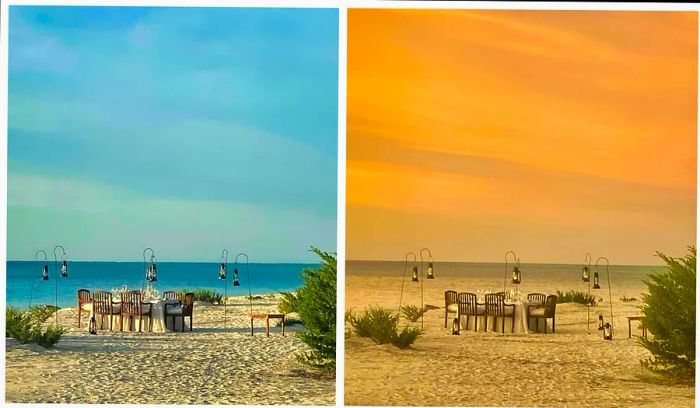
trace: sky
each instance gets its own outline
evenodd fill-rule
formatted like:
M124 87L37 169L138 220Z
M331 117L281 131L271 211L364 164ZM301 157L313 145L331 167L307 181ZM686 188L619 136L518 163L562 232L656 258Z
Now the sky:
M696 238L697 66L698 34L697 13L669 12L402 10L350 10L348 17L347 239L347 259L402 260L406 253L428 246L437 261L503 262L505 251L514 250L523 262L582 264L586 253L609 258L612 264L660 264L656 251L682 257Z
M335 9L176 8L11 6L9 18L8 233L7 255L10 260L33 259L36 250L62 244L72 260L140 260L144 247L152 247L160 261L218 261L223 247L231 253L247 252L252 262L304 262L317 260L308 250L311 244L329 252L336 252L337 174L338 16Z

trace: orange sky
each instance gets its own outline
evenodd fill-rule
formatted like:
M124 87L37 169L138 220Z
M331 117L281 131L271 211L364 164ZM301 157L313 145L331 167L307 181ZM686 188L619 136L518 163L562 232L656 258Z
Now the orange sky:
M348 15L347 259L403 259L404 253L428 246L437 260L500 262L506 250L515 250L523 262L581 263L586 253L608 257L613 264L657 264L656 250L683 256L686 245L695 244L696 226L697 13L665 12L495 11L442 10L352 10Z

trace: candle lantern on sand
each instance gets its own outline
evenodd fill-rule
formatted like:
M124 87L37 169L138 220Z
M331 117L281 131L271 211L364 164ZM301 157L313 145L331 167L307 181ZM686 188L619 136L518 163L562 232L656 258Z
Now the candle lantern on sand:
M612 327L610 323L609 322L605 322L603 330L603 338L606 340L612 340Z
M459 317L455 317L457 318L454 318L453 323L452 334L454 335L458 335L460 334L459 321Z
M94 335L98 334L97 333L96 326L96 321L94 316L93 315L90 319L89 324L89 334Z
M601 314L599 314L599 321L598 330L603 330L604 328L604 322L603 315Z

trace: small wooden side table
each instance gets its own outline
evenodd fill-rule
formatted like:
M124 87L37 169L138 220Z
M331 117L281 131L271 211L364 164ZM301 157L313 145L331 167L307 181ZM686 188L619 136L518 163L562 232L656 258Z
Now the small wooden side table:
M628 338L631 338L631 322L634 321L641 321L642 325L642 334L645 339L647 338L647 331L644 320L644 316L629 316L627 317L628 321Z
M250 318L251 324L251 336L255 335L254 334L254 319L265 319L266 323L266 336L269 337L269 323L270 319L281 319L282 336L285 337L285 314L281 313L260 313L256 314L250 314L251 320Z

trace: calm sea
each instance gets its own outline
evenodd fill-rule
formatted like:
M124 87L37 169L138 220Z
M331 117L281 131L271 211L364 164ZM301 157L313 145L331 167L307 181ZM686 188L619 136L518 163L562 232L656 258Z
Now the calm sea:
M505 263L482 263L436 262L434 266L435 280L429 283L441 295L444 290L451 289L460 291L493 290L503 290L504 274L506 277L507 289L511 289L511 275L512 265L510 265L506 275ZM582 265L558 264L533 264L520 264L522 282L517 289L526 292L539 292L552 293L556 290L587 290L587 283L582 282L581 277ZM609 269L610 285L614 297L625 296L638 297L647 290L643 282L652 271L665 271L665 266L610 265ZM346 261L346 273L351 276L368 278L372 276L390 278L394 283L389 285L399 291L404 270L404 262L382 261ZM602 288L607 291L607 275L604 263L597 268ZM406 282L411 280L411 264L407 269ZM592 264L591 269L591 279L596 269ZM385 279L383 284L389 283Z
M143 288L144 266L142 262L77 262L68 263L69 275L66 279L58 277L58 302L60 307L67 307L76 305L77 290L81 288L109 290L126 285L130 288ZM50 280L41 281L41 264L31 261L7 261L6 304L21 307L28 307L31 298L32 304L54 304L55 294L54 263L49 261ZM203 288L212 289L224 293L224 281L218 279L219 263L186 263L158 262L158 281L153 284L158 291ZM249 263L251 289L253 294L262 294L294 290L302 285L300 274L305 267L316 267L316 264L277 264ZM233 264L228 263L228 296L247 296L248 282L244 266L239 265L239 278L241 286L236 287L232 286Z

